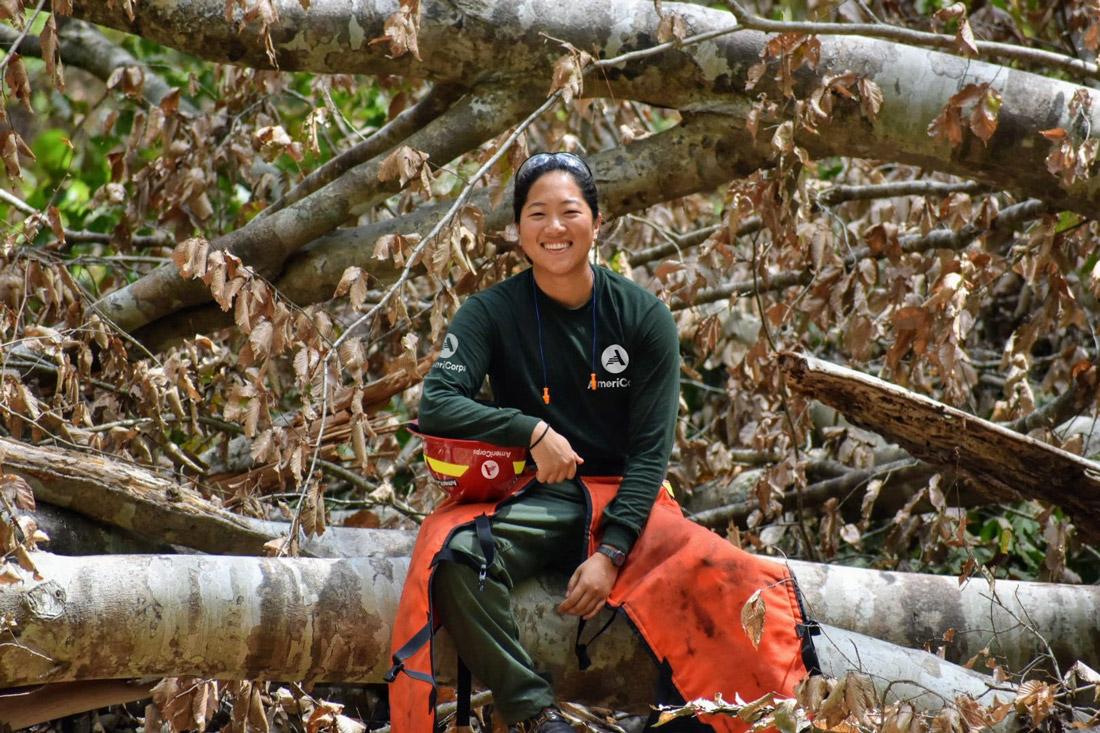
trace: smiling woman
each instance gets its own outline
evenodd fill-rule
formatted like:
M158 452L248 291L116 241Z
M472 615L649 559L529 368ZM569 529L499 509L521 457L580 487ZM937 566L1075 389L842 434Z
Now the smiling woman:
M391 710L394 733L416 733L433 729L426 716L432 678L431 653L422 646L440 624L448 629L458 652L475 677L492 690L496 711L520 733L567 733L571 730L554 704L554 690L519 641L510 602L516 583L549 572L570 576L557 612L590 620L607 605L621 609L648 642L657 659L668 660L680 698L789 693L806 669L796 631L801 615L788 579L767 562L760 567L725 541L685 519L663 484L672 444L678 404L679 342L671 312L651 293L610 270L590 264L588 258L601 222L593 176L585 161L568 152L533 156L517 169L513 204L521 246L532 267L468 298L451 322L439 360L426 378L419 413L420 429L431 435L525 448L537 469L518 480L503 500L440 505L422 524L394 630ZM718 630L713 622L762 587L775 589L766 603L778 653L747 670L744 679L721 668L726 656L758 656L739 631ZM673 613L703 621L668 636L669 598L680 604ZM496 405L475 400L487 375ZM587 655L578 644L578 662Z
M601 216L588 202L573 173L566 170L553 170L538 177L529 187L518 220L521 247L531 262L536 283L544 293L566 307L573 308L583 305L591 296L594 278L588 263L588 256L600 226ZM533 173L538 173L536 166L529 166ZM516 179L525 173L522 167Z

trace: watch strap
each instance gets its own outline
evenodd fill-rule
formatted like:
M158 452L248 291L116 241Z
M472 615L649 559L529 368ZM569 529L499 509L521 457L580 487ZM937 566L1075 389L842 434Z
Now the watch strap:
M602 544L597 547L597 552L606 556L612 563L616 567L622 567L626 560L626 554L622 551L615 547L607 544Z

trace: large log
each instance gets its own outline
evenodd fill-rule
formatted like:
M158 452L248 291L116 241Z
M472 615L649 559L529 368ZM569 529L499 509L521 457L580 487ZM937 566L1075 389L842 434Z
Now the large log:
M357 682L379 681L388 664L388 638L407 564L406 558L289 559L187 556L101 556L70 558L36 552L35 559L44 578L0 587L0 613L16 621L15 640L0 646L0 679L11 685L169 674L232 678L267 678ZM1094 622L1100 615L1100 588L999 581L992 593L985 583L972 582L959 588L954 579L791 562L813 616L823 622L869 632L901 645L935 646L950 629L958 632L946 652L963 661L987 646L1015 669L1042 654L1049 639L1063 668L1076 658L1100 667L1100 636ZM563 578L549 577L523 587L516 596L517 618L529 649L576 699L637 700L635 673L647 656L633 644L625 624L617 624L593 646L595 674L576 679L570 641L575 622L554 612L555 600L562 596Z
M849 420L883 435L925 461L964 472L1005 500L1033 498L1056 503L1072 515L1080 532L1091 541L1100 541L1100 464L1052 446L872 376L803 354L787 353L780 356L780 364L791 387L844 413Z
M44 577L0 588L0 614L15 620L13 640L0 644L0 679L9 685L169 675L280 680L378 682L389 665L388 639L407 560L381 557L334 560L179 556L112 556L68 558L38 552L33 557ZM641 710L651 702L657 673L649 654L627 624L617 620L591 648L593 664L588 672L579 672L571 648L577 620L557 614L554 607L563 593L564 577L552 576L521 585L515 597L516 615L524 643L555 682L556 691L566 699ZM978 698L989 690L992 680L921 651L907 650L827 625L816 639L824 671L833 677L855 669L871 675L881 691L904 698L929 693L917 703L934 708L961 691ZM454 669L453 650L443 643L436 668L445 683ZM25 710L0 703L0 716L29 725Z

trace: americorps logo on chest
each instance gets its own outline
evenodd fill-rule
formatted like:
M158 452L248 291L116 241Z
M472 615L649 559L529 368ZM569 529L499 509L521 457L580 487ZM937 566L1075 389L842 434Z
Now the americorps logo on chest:
M605 370L613 374L618 374L626 370L629 364L629 355L625 348L618 344L613 344L604 349L601 356L601 363Z

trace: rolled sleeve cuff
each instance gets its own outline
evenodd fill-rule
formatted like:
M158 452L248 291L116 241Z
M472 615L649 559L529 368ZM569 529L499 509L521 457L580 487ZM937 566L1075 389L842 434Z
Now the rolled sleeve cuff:
M528 447L530 443L532 433L539 422L539 418L532 417L521 413L512 417L507 426L506 431L507 438L510 445Z
M629 553L637 537L637 533L632 529L626 525L615 522L608 522L605 527L600 542L610 545L626 553Z

